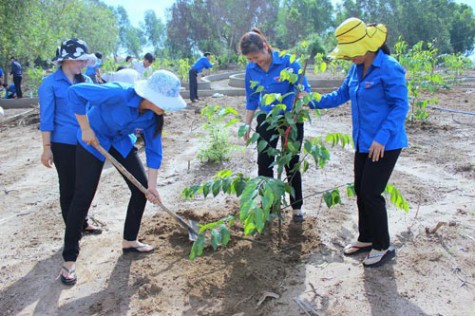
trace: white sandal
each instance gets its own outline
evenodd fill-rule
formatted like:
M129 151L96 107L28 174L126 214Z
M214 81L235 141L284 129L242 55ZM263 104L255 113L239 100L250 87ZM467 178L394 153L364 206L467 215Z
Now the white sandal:
M391 247L385 250L378 250L372 249L368 255L363 261L363 265L366 267L376 267L381 266L381 265L395 257L395 249Z
M352 255L363 252L368 251L370 251L372 248L372 243L370 242L364 242L356 241L347 245L343 250L344 255Z

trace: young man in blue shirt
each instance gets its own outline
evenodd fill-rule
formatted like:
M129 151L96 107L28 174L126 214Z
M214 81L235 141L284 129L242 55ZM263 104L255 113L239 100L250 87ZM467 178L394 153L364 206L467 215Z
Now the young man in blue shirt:
M22 80L22 69L21 65L16 59L13 55L10 59L11 61L11 74L13 77L13 81L17 95L17 98L23 98L21 86Z
M211 58L211 52L205 52L202 57L197 60L194 65L190 68L189 73L189 85L190 99L193 103L199 101L198 92L198 83L197 76L204 68L209 69L213 67L213 64L210 62Z

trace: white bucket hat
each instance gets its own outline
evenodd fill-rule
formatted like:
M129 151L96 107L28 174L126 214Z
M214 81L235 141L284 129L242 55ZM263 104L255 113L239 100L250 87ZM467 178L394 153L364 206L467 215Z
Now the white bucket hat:
M107 82L118 82L127 83L133 85L134 85L137 80L138 80L140 75L139 74L135 69L128 68L124 68L116 72L103 74L101 77L103 79Z
M186 108L186 103L183 99L180 94L181 83L177 76L171 72L166 70L157 70L146 80L141 80L136 82L134 88L137 94L143 98L151 102L156 106L166 111L177 111Z

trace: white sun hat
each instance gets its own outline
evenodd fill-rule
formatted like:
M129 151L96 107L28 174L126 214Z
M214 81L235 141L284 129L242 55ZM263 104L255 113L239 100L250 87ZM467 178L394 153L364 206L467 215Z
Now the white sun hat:
M105 80L107 82L116 82L127 83L133 85L134 85L136 81L138 81L140 75L139 74L135 69L128 68L124 68L116 72L108 73L102 75L101 78Z
M177 76L171 72L166 70L157 70L146 80L141 80L136 82L134 88L137 94L143 98L151 102L156 106L166 111L177 111L186 108L186 103L183 99L180 94L181 83Z

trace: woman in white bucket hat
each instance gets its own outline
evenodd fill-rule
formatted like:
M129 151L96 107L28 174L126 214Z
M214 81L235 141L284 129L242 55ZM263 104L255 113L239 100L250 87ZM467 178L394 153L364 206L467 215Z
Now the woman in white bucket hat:
M155 247L139 242L137 238L143 213L147 199L154 203L161 200L157 188L157 175L162 159L162 144L161 135L164 111L175 111L185 108L186 104L180 95L180 80L172 73L165 70L155 71L147 80L137 81L134 87L117 82L102 85L82 84L72 86L69 90L69 100L80 126L76 156L77 160L77 175L75 192L67 222L63 254L64 264L60 275L62 283L73 286L76 282L75 263L79 254L80 224L83 220L96 191L105 159L94 147L99 144L115 158L140 182L147 188L150 194L146 196L129 181L125 180L131 192L124 228L122 247L124 253L152 253ZM141 161L134 146L135 138L134 134L138 129L144 135L146 159L148 170L146 174Z

